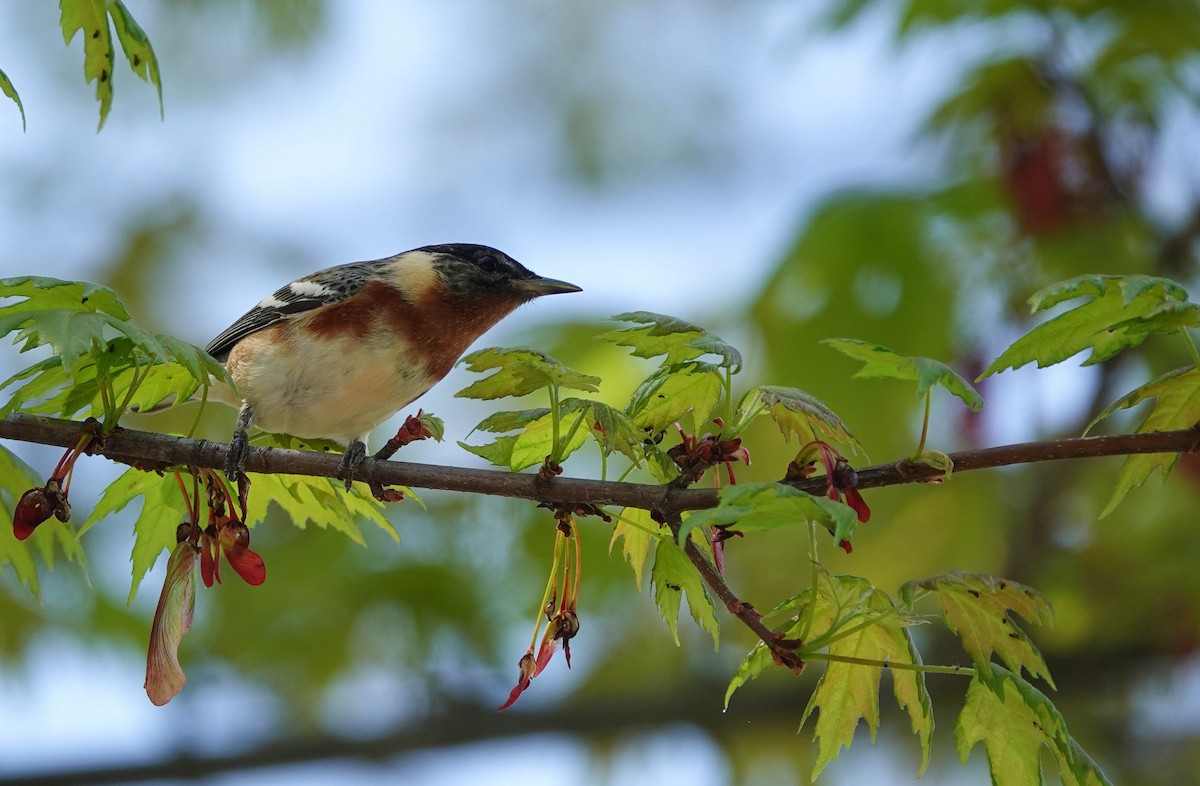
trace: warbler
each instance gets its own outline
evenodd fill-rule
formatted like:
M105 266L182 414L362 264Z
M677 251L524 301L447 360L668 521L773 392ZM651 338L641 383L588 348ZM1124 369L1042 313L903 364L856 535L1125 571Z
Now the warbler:
M224 364L236 387L236 399L229 402L240 408L225 468L231 480L242 474L248 450L247 430L253 424L266 431L333 440L347 446L339 473L349 486L355 470L367 455L367 435L442 379L477 338L520 305L540 296L581 291L580 287L560 280L540 277L497 249L475 244L447 244L422 247L379 260L349 263L313 273L280 287L208 343L206 351Z

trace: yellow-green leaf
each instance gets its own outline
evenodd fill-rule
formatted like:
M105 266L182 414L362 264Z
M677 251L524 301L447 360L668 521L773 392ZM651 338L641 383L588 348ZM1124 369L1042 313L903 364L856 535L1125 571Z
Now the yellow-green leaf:
M1042 748L1048 749L1057 763L1064 786L1112 786L1103 772L1070 735L1062 715L1046 696L1018 675L993 664L988 664L986 677L975 676L969 685L965 704L956 724L956 747L961 761L965 763L972 749L982 741L988 759L993 785L998 786L1025 786L1044 783L1040 760Z
M653 520L648 510L625 508L616 518L609 546L610 554L619 539L623 542L622 553L634 573L637 585L640 591L644 572L644 567L653 544L667 536L668 530Z
M83 32L84 52L84 73L86 82L96 81L96 96L100 104L100 120L97 130L102 129L110 109L112 100L113 47L105 0L60 0L61 26L65 43L69 45L77 33Z
M1026 634L1014 621L1012 611L1033 624L1053 623L1053 613L1048 601L1041 593L1020 583L999 577L973 574L951 573L908 583L900 590L905 602L911 604L918 590L928 590L936 594L942 616L951 631L959 636L964 648L973 659L978 673L987 682L992 651L996 652L1009 668L1019 673L1022 667L1033 677L1043 678L1053 688L1054 684L1043 658Z
M488 399L523 396L543 388L554 387L596 392L601 378L574 371L555 359L539 351L527 348L489 348L466 355L460 362L473 372L482 372L495 369L494 373L456 393L457 397Z
M1129 408L1145 400L1155 399L1156 403L1138 429L1138 433L1175 430L1194 426L1200 419L1200 369L1190 366L1169 372L1127 394L1100 414L1088 428L1117 410ZM1161 470L1161 477L1164 482L1179 456L1178 452L1129 455L1123 462L1112 497L1102 512L1101 518L1111 513L1130 491L1143 485L1156 470Z
M850 576L825 576L826 589L820 594L813 633L821 632L817 626L833 625L851 631L832 640L828 648L829 655L892 663L917 664L921 662L903 618L894 612L895 607L889 596L862 578ZM839 753L842 747L849 748L860 718L866 721L873 743L879 724L878 698L882 667L830 660L805 710L802 723L819 707L814 737L818 742L818 754L812 775L813 780ZM893 691L899 706L908 713L922 750L921 774L927 767L933 726L932 706L922 673L912 670L892 669ZM847 625L861 616L866 624Z
M680 644L677 627L680 605L685 594L691 615L698 626L710 634L715 648L719 642L718 624L713 603L705 591L701 576L678 544L668 537L658 541L655 551L655 561L651 575L656 603L664 620L668 625L676 644Z
M643 382L635 391L627 408L628 413L639 428L662 432L691 411L696 422L700 423L707 420L719 401L723 385L721 378L713 366L706 364L688 363L678 366L663 368Z
M731 434L740 434L752 421L765 412L771 416L786 439L794 434L802 445L817 439L837 442L848 446L855 451L863 451L862 446L833 411L817 398L800 389L781 386L758 386L747 392L739 403Z

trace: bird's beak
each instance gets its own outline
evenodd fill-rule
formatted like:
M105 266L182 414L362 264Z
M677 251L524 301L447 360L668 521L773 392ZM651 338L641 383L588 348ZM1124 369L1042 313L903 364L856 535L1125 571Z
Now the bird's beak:
M538 297L553 294L580 292L581 288L573 284L560 280L539 277L514 282L519 289L530 297Z

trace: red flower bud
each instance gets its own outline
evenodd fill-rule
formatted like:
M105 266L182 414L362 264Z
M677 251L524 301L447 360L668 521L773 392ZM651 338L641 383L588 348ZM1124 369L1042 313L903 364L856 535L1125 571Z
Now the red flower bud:
M36 527L48 519L55 513L55 507L43 487L27 490L22 496L15 507L13 523L13 530L16 538L23 541L31 535Z

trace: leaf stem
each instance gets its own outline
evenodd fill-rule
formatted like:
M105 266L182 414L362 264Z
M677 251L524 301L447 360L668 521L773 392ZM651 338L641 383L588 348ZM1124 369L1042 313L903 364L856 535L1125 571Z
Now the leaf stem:
M924 451L926 443L927 436L930 417L931 401L931 397L932 389L926 392L924 404L924 412L923 423L918 446L911 460L917 462Z
M560 448L559 444L560 430L559 393L557 385L552 384L548 387L552 422L552 432L551 453L552 459L555 463L559 463L560 453Z
M1179 331L1182 335L1189 349L1195 364L1200 368L1200 353L1198 351L1195 343L1186 327L1180 327Z
M804 657L808 659L893 669L935 674L941 674L957 676L975 676L977 672L974 667L950 666L943 666L909 663L876 660L818 652L805 652Z

